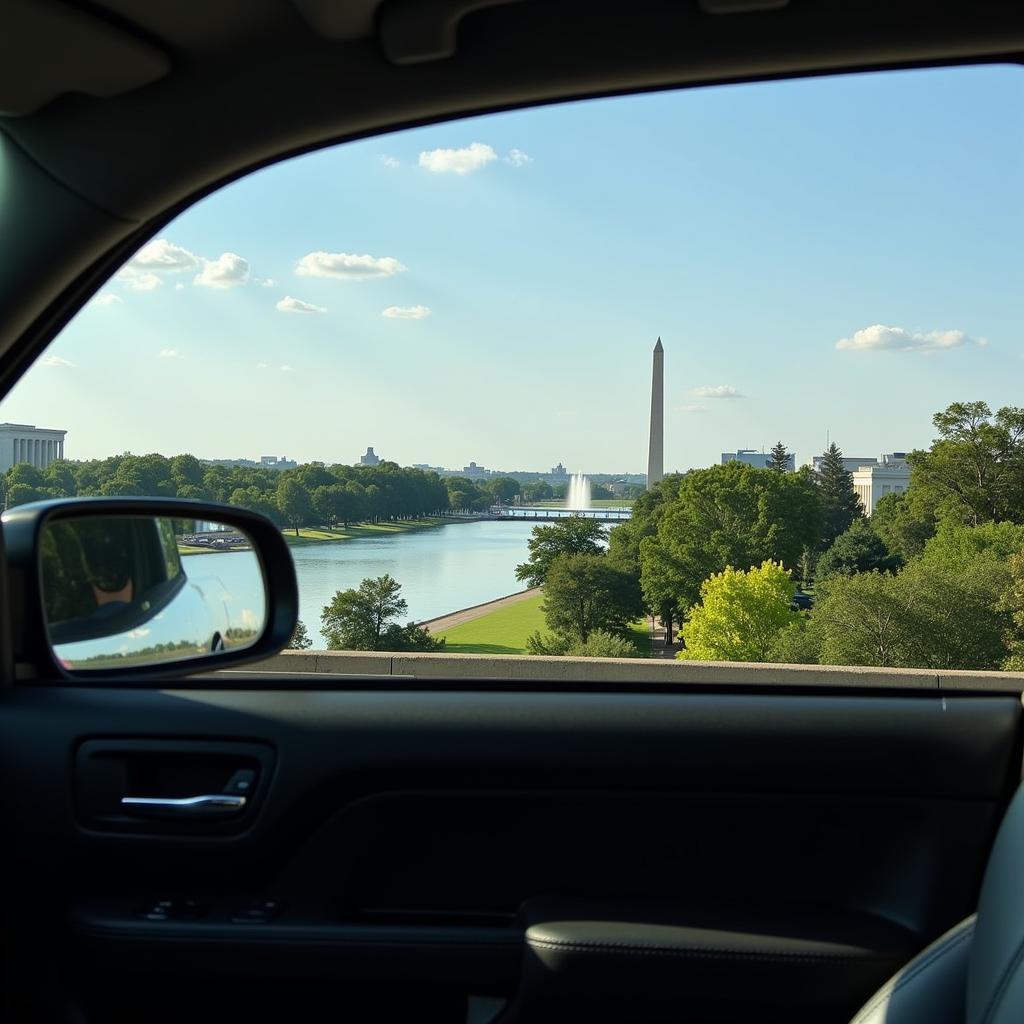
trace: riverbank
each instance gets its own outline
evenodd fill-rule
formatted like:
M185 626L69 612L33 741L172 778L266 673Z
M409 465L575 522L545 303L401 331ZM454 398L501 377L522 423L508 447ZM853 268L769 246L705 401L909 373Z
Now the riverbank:
M456 523L473 521L459 517L425 517L427 518L352 525L333 529L319 528L299 528L297 537L293 528L287 528L282 531L285 540L291 547L356 539L377 539Z
M547 628L542 608L543 596L535 589L477 607L484 609L482 614L476 615L460 624L440 629L430 628L432 635L445 637L445 654L526 654L526 639L532 632ZM437 623L457 617L456 613L433 621Z
M433 619L416 623L436 635L463 623L485 616L499 609L522 601L540 594L540 587L526 590L458 610Z
M543 596L539 587L424 623L432 635L445 637L445 654L527 654L526 639L536 631L549 633L543 610ZM652 657L652 643L648 624L642 619L629 627L628 636L641 657Z

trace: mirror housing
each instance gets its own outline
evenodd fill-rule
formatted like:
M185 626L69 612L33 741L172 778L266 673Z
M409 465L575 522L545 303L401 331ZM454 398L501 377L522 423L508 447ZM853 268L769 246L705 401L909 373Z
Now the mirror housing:
M292 635L298 616L298 593L293 561L281 531L265 517L234 506L183 499L88 497L28 503L4 512L0 520L7 557L9 602L16 679L145 682L228 668L267 657L284 648ZM109 518L213 521L245 533L262 571L265 607L262 629L252 642L235 649L222 647L202 654L146 664L110 665L98 669L69 668L55 652L47 619L42 567L44 545L52 527L80 527L87 521Z

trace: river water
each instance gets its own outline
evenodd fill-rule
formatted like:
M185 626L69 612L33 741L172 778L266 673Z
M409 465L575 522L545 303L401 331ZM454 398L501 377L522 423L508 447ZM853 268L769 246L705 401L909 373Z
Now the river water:
M357 587L364 578L389 574L399 582L409 609L403 621L423 621L525 589L515 577L514 567L528 558L527 543L535 523L484 521L454 524L381 536L291 547L299 587L300 615L316 650L326 647L320 628L321 611L337 591ZM216 564L216 573L229 589L252 590L251 554L242 551L187 556L182 560L188 574L209 575Z

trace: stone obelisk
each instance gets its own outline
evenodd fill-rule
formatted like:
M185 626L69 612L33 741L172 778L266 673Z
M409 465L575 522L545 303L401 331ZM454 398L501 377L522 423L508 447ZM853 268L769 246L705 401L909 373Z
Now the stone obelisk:
M648 466L647 473L647 484L648 490L663 479L664 415L663 403L664 393L664 379L663 374L664 352L660 336L653 351L652 391Z

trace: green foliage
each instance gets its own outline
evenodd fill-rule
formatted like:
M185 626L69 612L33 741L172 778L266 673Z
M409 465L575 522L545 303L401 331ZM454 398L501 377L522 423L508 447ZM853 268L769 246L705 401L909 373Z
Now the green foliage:
M770 646L766 661L788 664L815 664L820 661L821 633L812 617L800 616L798 620L792 622L779 632Z
M299 528L312 519L313 513L310 495L305 486L294 476L282 476L276 488L276 503L286 523L294 529L297 537Z
M538 631L527 637L527 648L529 653L535 655L581 657L632 658L640 656L635 644L623 636L604 630L596 629L591 632L585 642L569 635L543 635Z
M762 662L768 660L774 643L781 632L799 618L790 608L795 589L790 572L778 563L766 560L759 567L744 571L729 567L705 580L701 586L701 602L690 609L681 631L686 647L676 656L682 660L749 661Z
M551 563L544 586L544 613L549 628L556 634L570 636L585 643L592 631L601 630L612 632L622 631L642 614L643 608L640 590L635 577L612 566L602 554L560 554Z
M842 459L842 452L834 442L825 451L817 478L818 490L823 519L821 539L819 549L824 550L831 546L839 536L847 531L855 520L863 516L862 507L853 485L851 473L845 469Z
M507 503L511 502L521 491L521 486L518 481L510 477L492 477L487 482L487 489L496 501Z
M932 418L939 436L928 451L911 453L911 490L917 489L934 505L940 518L949 517L962 524L975 525L989 521L1024 521L1024 408L1004 407L994 414L985 402L954 403Z
M881 666L890 667L905 664L906 635L910 625L904 600L904 594L897 577L887 573L873 572L847 576L835 576L823 588L817 599L808 628L813 628L819 639L818 659L824 664Z
M888 494L879 499L871 516L871 525L876 534L881 538L887 549L901 564L922 553L927 542L935 533L937 523L935 509L928 501L927 496L918 488L911 486L907 492Z
M884 571L895 570L898 566L897 560L891 555L883 542L866 519L860 518L855 520L846 532L840 535L818 560L815 571L815 579L822 580L837 573L848 575L859 572Z
M1016 553L1008 560L1010 577L1009 585L1001 597L998 606L1000 611L1009 613L1012 621L1006 635L1008 654L1002 666L1006 671L1024 672L1024 553Z
M769 561L781 562L786 569L796 569L803 549L817 542L821 534L821 516L818 490L806 473L783 473L734 462L690 472L679 480L676 498L664 502L664 509L652 512L657 522L656 537L641 542L641 578L649 604L671 594L680 608L699 601L701 582L729 566L748 568Z
M946 523L920 556L912 560L897 574L874 572L832 577L823 584L810 621L820 637L820 661L825 664L870 665L943 669L996 669L1005 661L1014 624L1012 603L1006 596L1012 588L1012 554L1024 545L1024 528L1001 523L973 529Z
M558 556L580 554L603 555L603 542L608 535L602 524L591 518L573 514L550 524L535 527L528 543L529 555L527 562L517 565L515 571L516 578L531 587L542 586L545 582L554 561Z
M550 500L553 493L551 485L547 481L540 480L526 484L523 489L523 494L525 499L530 502L540 502Z
M312 641L304 624L301 620L297 620L295 628L286 648L294 650L308 649L312 645Z
M388 574L381 577L363 580L357 588L336 592L330 603L323 608L321 619L323 632L329 649L354 650L380 650L382 637L387 629L406 613L408 605L402 597L400 584Z
M786 445L780 440L771 448L768 464L768 468L778 471L786 471L788 467L788 453Z

